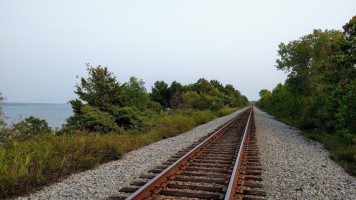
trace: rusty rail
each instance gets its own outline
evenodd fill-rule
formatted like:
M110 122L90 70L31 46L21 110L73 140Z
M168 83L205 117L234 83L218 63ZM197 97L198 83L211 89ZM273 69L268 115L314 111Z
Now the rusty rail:
M242 156L244 152L245 142L247 137L246 136L250 129L250 121L251 115L253 112L253 110L252 109L248 118L244 133L240 146L238 154L236 158L236 160L232 174L230 179L229 184L224 200L233 200L235 196L235 191L237 190L237 186L238 180L239 170L241 166L242 158Z
M130 196L113 196L108 199L115 200L121 200L126 199L130 200L143 199L169 199L191 198L210 199L223 199L227 200L238 199L263 199L265 193L261 190L262 186L259 181L263 180L259 177L261 170L258 155L258 149L256 141L254 120L253 113L253 108L248 108L229 121L222 127L209 136L200 139L201 143L197 142L184 150L179 152L174 156L155 169L148 172L159 175L141 175L140 177L144 179L152 179L148 181L136 181L130 185L143 186L141 187L124 187L119 192L132 193Z
M220 133L221 133L225 130L235 121L241 116L243 112L240 113L221 128L196 147L190 151L184 156L178 160L173 164L147 183L138 190L129 196L126 200L138 200L150 194L151 190L155 189L155 187L161 183L165 182L169 176L173 175L178 168L191 157L197 152L204 147L214 138L218 137Z

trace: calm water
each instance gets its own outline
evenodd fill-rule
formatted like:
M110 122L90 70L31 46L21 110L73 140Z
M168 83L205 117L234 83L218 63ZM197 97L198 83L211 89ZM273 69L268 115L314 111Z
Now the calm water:
M66 123L67 118L73 115L72 109L69 104L57 104L23 103L1 103L2 110L5 115L10 118L5 120L8 125L12 123L12 122L16 123L32 115L33 116L41 119L45 119L50 127L54 128L59 127Z

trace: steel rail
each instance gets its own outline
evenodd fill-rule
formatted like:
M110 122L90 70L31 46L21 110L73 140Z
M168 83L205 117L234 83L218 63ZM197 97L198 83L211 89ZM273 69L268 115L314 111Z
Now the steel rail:
M224 200L232 200L234 199L236 188L237 190L238 177L241 164L241 161L245 144L245 141L247 137L248 132L250 128L250 119L253 112L253 109L251 109L246 126L244 132L243 138L242 138L239 150L234 167L229 183Z
M225 130L245 112L250 108L247 108L232 119L230 120L222 127L206 139L201 143L178 160L163 171L154 178L148 182L143 186L128 197L127 196L126 200L134 200L141 199L146 196L150 195L151 191L155 189L156 187L162 183L167 180L168 177L174 174L177 169L186 161L202 148L209 144L212 139L217 137L221 134L218 134L222 132Z

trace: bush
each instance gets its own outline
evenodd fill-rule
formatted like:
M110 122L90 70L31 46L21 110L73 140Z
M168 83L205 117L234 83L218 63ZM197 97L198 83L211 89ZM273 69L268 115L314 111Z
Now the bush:
M189 91L189 92L183 94L183 106L184 108L201 109L199 110L209 109L214 103L214 97L204 94L198 94L198 93L193 91Z
M211 107L210 105L210 110L213 111L219 111L220 110L220 106L219 105L215 103L215 105L214 103Z
M115 119L115 123L121 127L125 128L123 129L141 128L145 119L145 115L148 114L148 111L145 112L138 109L134 107L112 107L111 113L112 115Z
M36 136L44 134L51 133L52 132L50 127L49 127L47 122L44 120L31 116L28 118L24 118L26 119L22 121L17 124L14 125L14 129L12 129L20 135Z
M20 122L9 127L4 127L0 128L0 142L6 142L12 139L15 139L23 141L41 135L53 133L47 122L38 118L31 116L27 118L26 118Z
M115 122L115 118L108 113L100 110L99 108L90 106L88 105L83 105L80 110L80 114L74 115L67 119L67 124L64 128L64 131L71 130L79 130L93 132L107 133L110 132L117 132L119 131L119 127Z

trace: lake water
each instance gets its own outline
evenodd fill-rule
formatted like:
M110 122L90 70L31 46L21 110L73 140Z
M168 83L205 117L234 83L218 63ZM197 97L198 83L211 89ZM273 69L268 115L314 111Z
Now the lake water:
M32 115L33 116L41 119L45 119L50 127L54 128L53 129L62 127L62 124L65 124L67 118L73 115L73 112L70 104L54 104L32 103L1 103L2 110L5 115L9 118L4 120L9 126L12 122L16 123Z

